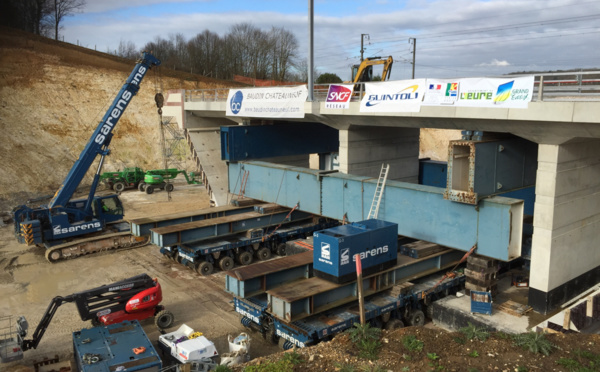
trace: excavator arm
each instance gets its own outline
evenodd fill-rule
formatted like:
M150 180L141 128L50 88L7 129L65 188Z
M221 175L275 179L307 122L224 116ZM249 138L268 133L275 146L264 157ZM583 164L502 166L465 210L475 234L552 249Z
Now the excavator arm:
M384 81L390 78L391 73L391 69L393 64L393 59L391 55L385 59L381 59L384 57L376 56L378 57L370 57L363 60L360 65L354 65L352 69L352 77L353 83L367 82L372 81L373 77L373 66L378 65L384 65L383 72L381 77L381 81Z
M40 322L34 332L31 339L24 340L21 347L23 351L37 348L44 334L51 322L58 308L65 303L75 302L81 318L84 321L98 318L100 316L125 309L127 302L137 294L149 288L155 287L158 283L146 274L142 274L134 277L117 282L92 289L72 294L64 297L60 296L54 297L50 303Z

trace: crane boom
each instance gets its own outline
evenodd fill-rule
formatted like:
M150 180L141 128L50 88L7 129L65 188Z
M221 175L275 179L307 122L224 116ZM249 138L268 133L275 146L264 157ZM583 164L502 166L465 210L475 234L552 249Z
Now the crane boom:
M151 67L160 65L160 61L150 53L144 52L88 141L77 160L49 204L35 208L22 205L13 209L15 235L20 242L30 245L43 245L47 247L46 258L52 262L61 259L124 246L130 247L145 244L144 242L126 236L128 228L119 224L124 215L123 206L117 195L95 196L104 159L110 153L109 145L113 136L113 131L126 108L139 89L142 80ZM99 154L101 156L87 198L78 200L72 200L73 194ZM94 238L92 239L76 239L82 236Z
M142 58L138 62L102 119L82 152L62 184L49 204L49 210L58 207L65 207L88 170L98 155L106 156L109 153L108 146L112 137L112 132L121 116L130 102L133 96L137 94L141 82L146 73L151 67L160 65L160 61L151 54L144 52ZM90 195L93 196L97 185L97 179L90 191ZM86 212L89 212L91 196L86 206Z

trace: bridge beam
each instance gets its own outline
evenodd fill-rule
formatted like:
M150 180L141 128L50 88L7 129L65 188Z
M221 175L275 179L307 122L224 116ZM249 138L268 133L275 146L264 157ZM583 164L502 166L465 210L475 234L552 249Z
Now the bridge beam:
M395 181L388 181L381 202L378 218L399 224L398 234L443 245L448 247L466 251L477 243L479 254L505 261L519 257L521 250L522 226L524 202L517 199L494 197L483 200L476 206L449 201L443 198L444 189ZM236 193L234 181L242 171L248 171L248 179L245 189L245 196L290 207L298 204L300 210L346 221L359 221L365 219L368 213L377 183L377 179L295 167L285 167L274 163L256 162L229 163L230 192Z

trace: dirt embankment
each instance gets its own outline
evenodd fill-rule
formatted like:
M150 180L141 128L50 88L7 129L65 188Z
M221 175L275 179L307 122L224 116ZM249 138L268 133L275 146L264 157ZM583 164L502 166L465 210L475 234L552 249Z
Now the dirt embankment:
M91 50L6 28L0 28L0 129L3 134L0 143L0 214L29 198L54 193L59 187L128 76L133 69L135 62ZM131 102L115 129L111 149L111 155L107 157L103 170L107 171L121 169L126 166L137 166L147 169L163 167L160 148L160 122L154 100L155 91L162 89L201 89L229 86L228 82L162 69L158 77L154 68L146 76L137 95ZM89 183L96 167L92 166L83 183Z

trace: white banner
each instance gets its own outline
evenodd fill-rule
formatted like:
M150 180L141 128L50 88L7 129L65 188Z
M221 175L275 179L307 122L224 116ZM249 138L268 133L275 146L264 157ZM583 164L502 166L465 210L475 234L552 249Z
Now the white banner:
M350 101L353 91L353 84L330 84L328 92L325 107L331 109L348 109Z
M451 105L465 107L512 108L527 108L533 94L534 80L534 76L525 76L527 77L503 78L473 78L451 79L427 79L427 88L423 102L423 105Z
M416 79L414 80L395 81L372 83L365 83L365 89L366 93L361 101L360 112L419 112L425 89L426 79Z
M226 116L252 117L271 117L304 118L305 114L304 109L304 103L307 99L308 93L307 87L305 85L294 87L278 87L243 89L230 89L227 101Z

